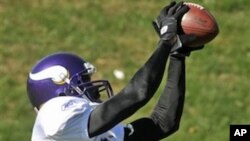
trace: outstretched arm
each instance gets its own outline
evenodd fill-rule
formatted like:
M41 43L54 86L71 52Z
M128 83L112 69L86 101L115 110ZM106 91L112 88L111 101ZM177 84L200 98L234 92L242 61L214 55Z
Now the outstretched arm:
M114 126L134 113L146 103L148 102L153 95L157 89L162 79L167 60L172 46L171 44L167 44L161 41L155 51L145 64L137 72L124 89L119 93L107 101L96 107L91 114L89 121L89 135L94 136L106 131Z
M185 57L171 57L171 58L168 77L167 81L167 85L165 87L163 94L162 94L158 103L154 111L151 116L152 120L158 125L161 130L162 137L165 137L169 135L178 130L183 110L184 105L185 93L185 80L186 82L185 73Z
M173 133L178 129L183 109L185 94L185 58L183 57L180 58L176 57L171 57L169 67L168 74L167 83L163 92L161 95L159 100L150 118L142 118L135 121L131 123L132 127L133 127L134 133L130 133L130 130L127 130L127 138L126 140L130 141L136 140L153 141L157 141L168 136Z
M159 30L161 40L158 46L152 55L144 65L137 72L126 87L122 91L112 98L100 105L95 108L92 112L89 119L89 133L90 137L97 135L106 131L110 129L123 120L130 116L147 103L154 94L161 82L164 72L169 53L174 51L180 47L181 45L180 41L177 35L177 21L188 11L188 7L180 3L177 4L174 2L167 6L160 12L160 14L155 21L155 25L161 30Z

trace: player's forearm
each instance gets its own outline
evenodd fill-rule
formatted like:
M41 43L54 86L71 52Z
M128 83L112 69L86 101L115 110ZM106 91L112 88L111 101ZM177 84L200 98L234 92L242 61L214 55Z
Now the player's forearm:
M171 57L170 62L167 83L163 92L156 107L153 112L151 117L155 123L155 124L159 126L159 128L162 132L162 137L165 137L171 134L177 130L179 126L180 121L183 109L185 94L185 58L179 58Z
M132 104L130 105L136 104L143 105L152 97L159 86L162 80L167 60L170 52L171 46L163 44L163 42L160 42L157 49L156 50L148 60L136 73L130 81L129 84L119 93L126 96L130 95L131 97L130 101L134 101L130 103Z
M144 65L143 67L139 69L137 73L134 76L129 83L123 90L108 101L104 103L99 106L92 112L89 125L89 132L91 136L99 134L109 129L118 123L130 116L145 104L153 95L157 89L162 79L164 72L165 67L171 47L171 45L167 45L160 42L156 50Z

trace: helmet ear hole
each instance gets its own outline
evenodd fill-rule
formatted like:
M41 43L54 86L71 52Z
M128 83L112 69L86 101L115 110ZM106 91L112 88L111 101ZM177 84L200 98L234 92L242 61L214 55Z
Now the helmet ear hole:
M77 82L78 86L79 85L82 83L79 79Z

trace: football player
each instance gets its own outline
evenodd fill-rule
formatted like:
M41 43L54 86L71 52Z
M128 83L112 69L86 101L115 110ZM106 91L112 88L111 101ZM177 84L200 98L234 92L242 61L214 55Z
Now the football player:
M185 43L195 38L191 36L178 36L178 21L188 9L182 2L178 3L173 2L164 8L154 22L154 26L160 37L160 41L157 47L145 64L137 71L125 87L118 93L114 95L111 86L107 80L91 80L91 76L95 71L95 67L84 59L74 54L62 52L52 54L43 58L36 64L28 75L27 86L28 96L34 108L37 112L36 120L34 124L32 136L32 141L156 141L165 138L173 133L178 129L183 109L185 93L185 56L192 52L188 48L184 48ZM129 117L142 107L153 97L161 82L169 55L170 59L167 82L159 100L152 113L149 117L143 117L125 125L120 122ZM102 100L103 94L107 94L108 100Z

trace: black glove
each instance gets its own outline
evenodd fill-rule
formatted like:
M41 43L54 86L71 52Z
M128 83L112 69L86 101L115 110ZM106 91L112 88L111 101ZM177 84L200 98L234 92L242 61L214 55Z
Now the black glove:
M171 43L175 43L177 40L177 26L178 26L177 22L180 21L181 17L187 12L189 8L181 2L177 4L175 3L177 2L171 2L170 5L167 6L162 9L159 15L156 19L152 24L158 34L163 41L168 41Z
M194 51L200 50L204 48L204 45L199 46L195 47L190 47L185 44L187 44L195 40L196 38L196 36L194 35L186 35L182 34L184 35L180 35L180 39L182 44L182 47L178 49L174 52L172 54L175 56L183 57L188 56L190 56L191 52Z
M176 2L174 1L171 2L171 3L162 9L160 13L157 17L152 23L153 26L159 37L161 37L160 31L160 27L158 26L160 26L158 20L160 20L160 18L164 18L165 14L167 14L170 8L174 6L175 4L176 6Z

